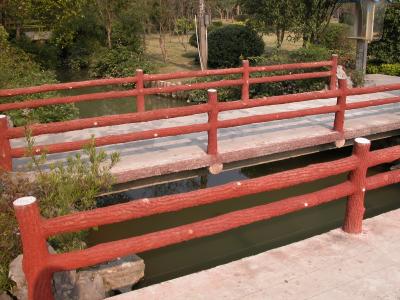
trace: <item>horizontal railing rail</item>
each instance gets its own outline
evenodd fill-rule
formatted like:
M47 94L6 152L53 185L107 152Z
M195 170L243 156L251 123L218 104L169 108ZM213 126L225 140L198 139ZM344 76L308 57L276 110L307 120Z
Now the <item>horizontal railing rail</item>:
M7 97L31 94L54 91L78 89L90 87L109 85L115 85L136 83L141 76L144 82L155 81L179 79L197 78L201 77L243 74L247 69L249 73L260 72L269 72L302 69L308 69L324 67L331 67L331 72L326 73L326 77L332 77L331 81L334 82L335 80L337 69L337 57L335 54L330 61L313 62L305 63L287 64L268 66L248 67L248 61L243 62L244 67L212 70L179 72L162 74L142 74L141 70L137 70L138 75L132 77L103 79L74 82L67 83L49 84L33 87L9 89L0 90L0 97ZM162 88L157 88L157 93L164 89ZM4 111L1 107L0 111Z
M135 89L120 91L114 91L45 99L29 100L21 102L0 104L0 111L5 111L13 109L32 108L50 104L71 103L83 101L91 101L136 96L138 101L142 103L135 113L130 113L89 118L43 124L34 124L28 126L31 135L53 134L79 130L175 118L207 113L209 118L205 123L155 129L96 137L94 141L96 146L104 146L129 142L201 132L208 132L207 154L212 157L210 164L218 163L218 129L322 114L335 113L335 118L331 129L337 133L338 145L343 144L344 138L344 124L345 112L349 110L400 102L400 97L395 97L347 103L347 96L359 95L396 90L400 90L400 84L391 84L373 87L355 88L348 88L347 79L342 76L337 81L337 56L333 56L331 61L271 66L250 67L247 60L242 63L244 67L218 70L180 72L169 74L158 74L146 75L139 69L135 77L118 79L109 79L61 84L47 85L26 89L26 94L54 90L79 88L113 83L130 82L136 82ZM208 95L209 103L191 106L144 111L144 96L156 93L227 86L242 85L242 100L219 103L216 90L210 89ZM324 76L331 76L331 89L327 90L276 96L249 99L249 86L254 83L269 82L276 80L305 79L311 76L317 77ZM336 104L319 106L310 108L249 116L231 119L219 120L220 112L271 105L285 104L329 98L337 98ZM6 119L3 115L0 119L0 167L7 170L12 170L12 159L24 157L27 151L26 147L11 147L10 139L25 137L27 127L9 127ZM144 81L154 80L184 78L198 76L222 75L243 73L243 79L226 80L173 86L158 88L144 88ZM77 141L68 141L35 146L32 153L40 154L44 152L51 154L79 150L90 141L88 137ZM305 68L328 67L332 69L328 72L304 73L250 78L250 73ZM0 96L21 95L25 89L15 89L13 90L0 90Z
M54 272L69 270L90 266L134 253L138 253L194 239L216 234L242 226L320 205L328 202L347 197L346 213L343 228L346 233L361 233L364 213L364 198L367 191L400 182L400 170L389 171L367 177L367 168L381 164L392 162L400 158L400 146L393 147L370 152L370 141L359 137L355 142L352 155L348 157L329 162L322 163L247 180L233 182L222 185L181 194L135 200L129 202L53 218L45 219L41 217L37 201L34 197L19 198L13 203L20 230L24 253L23 265L28 284L29 299L53 299L51 287L51 279ZM222 215L188 224L111 242L101 244L82 250L59 254L49 254L46 239L51 236L68 232L74 232L108 224L116 223L163 213L180 211L187 208L204 205L257 193L282 189L343 173L349 173L348 179L342 183L310 193L227 213Z

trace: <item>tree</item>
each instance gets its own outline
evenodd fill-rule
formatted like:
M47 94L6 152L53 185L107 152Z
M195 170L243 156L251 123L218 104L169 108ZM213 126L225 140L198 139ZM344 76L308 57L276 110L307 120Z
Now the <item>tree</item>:
M159 44L162 54L164 62L168 61L167 60L166 37L166 33L172 29L174 25L174 17L175 13L173 8L175 1L173 0L154 0L153 7L153 13L151 18L153 23L157 29L159 36Z
M56 1L50 0L36 0L32 2L32 14L34 19L38 20L49 28L53 33L53 41L62 48L69 44L76 37L76 32L74 24L83 17L82 11L84 7L90 3L90 0L60 0Z
M110 50L112 47L112 31L115 20L117 17L117 15L121 10L123 6L125 1L123 0L96 0L96 5L100 15L100 18L105 28L107 36L107 45Z
M242 9L249 14L257 21L256 27L262 27L262 31L269 32L274 32L276 36L276 40L277 48L280 48L284 40L286 32L294 29L294 27L298 18L297 5L295 4L299 1L289 0L282 0L278 1L272 0L242 0Z
M312 44L318 43L319 40L329 25L334 12L339 5L340 0L303 0L297 1L296 10L298 10L299 14L297 18L297 24L295 28L296 33L303 38L303 46L306 46L311 43Z
M211 8L217 11L219 15L221 20L225 18L226 19L228 19L235 14L235 8L236 8L238 4L238 0L213 0L211 1L210 2Z
M23 26L26 21L32 18L32 0L8 0L1 4L1 12L3 23L6 30L12 29L9 27L15 27L16 33L16 39L19 40L21 35L21 30Z

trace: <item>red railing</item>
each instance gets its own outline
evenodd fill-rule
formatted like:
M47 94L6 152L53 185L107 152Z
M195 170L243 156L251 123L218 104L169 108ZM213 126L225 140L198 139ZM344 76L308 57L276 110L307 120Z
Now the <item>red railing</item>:
M181 194L136 200L124 203L58 217L51 219L41 218L37 201L34 197L20 198L13 202L19 226L23 247L23 267L28 283L29 300L43 300L52 299L51 280L54 272L77 269L97 264L134 253L138 253L198 238L209 236L259 221L268 219L315 206L348 196L343 231L350 233L361 233L364 212L364 192L400 182L400 170L390 171L367 177L367 168L381 164L392 162L400 158L400 146L370 152L370 141L360 137L355 142L352 155L345 158L247 180L233 182L219 186ZM60 254L49 254L46 239L51 236L158 214L177 211L187 208L209 204L252 194L281 189L349 172L351 173L347 180L339 184L311 193L228 213L201 221L117 241L100 244L83 250Z
M14 96L65 89L73 89L94 86L127 83L136 83L136 88L131 90L99 93L35 100L30 100L22 102L0 104L0 111L6 111L15 109L30 108L58 104L137 96L137 112L117 115L97 117L45 124L35 124L30 126L32 135L51 134L83 129L150 121L207 113L209 117L207 123L163 128L98 137L94 139L96 146L102 146L163 137L180 135L199 132L208 132L208 143L207 150L211 158L211 164L218 164L218 129L307 116L319 114L335 113L333 128L338 134L338 141L344 142L344 125L345 111L355 109L400 102L400 96L381 99L362 101L354 103L346 103L347 96L367 94L395 90L400 90L400 84L394 84L371 87L357 88L348 88L345 74L340 74L337 89L336 85L337 67L337 56L333 56L330 61L271 66L249 67L247 61L243 62L243 67L217 70L183 72L164 74L145 75L139 70L135 77L116 79L109 79L49 85L27 88L7 90L0 90L0 97L9 96ZM218 102L216 89L209 89L209 103L185 107L172 108L144 111L144 96L152 94L169 93L178 91L213 88L234 85L242 85L242 100L222 103ZM287 80L295 80L321 77L330 77L330 90L249 99L249 84ZM285 104L320 99L337 98L337 104L284 112L264 114L225 120L218 120L219 112L271 105ZM5 116L0 116L0 167L12 171L12 159L26 156L26 147L11 148L10 139L23 137L25 133L25 127L9 128ZM242 74L242 79L224 80L202 83L196 83L157 88L144 88L144 82L159 80L229 74ZM91 140L84 139L78 141L74 141L34 146L34 153L56 153L79 150ZM251 79L249 74L254 73L282 70L316 68L331 67L331 71L257 77Z
M28 109L51 105L130 97L136 96L137 112L118 115L97 117L45 124L37 124L30 126L33 135L50 134L82 129L125 124L185 116L203 113L209 113L210 119L208 123L116 135L100 137L95 139L96 145L100 146L154 138L206 131L209 131L209 154L217 154L217 143L216 138L217 128L236 126L252 123L250 119L237 120L233 125L228 122L218 122L218 111L232 110L241 108L291 102L296 101L316 99L326 94L320 92L316 94L300 94L293 97L287 96L250 100L249 93L250 84L329 77L331 93L328 97L336 97L337 82L336 78L338 57L334 55L331 60L327 61L268 66L262 66L250 67L248 61L243 61L243 67L236 68L202 71L179 72L168 74L143 74L143 70L137 70L136 76L132 77L113 79L106 79L46 85L18 89L0 90L0 97L9 97L54 91L77 89L98 86L135 83L135 89L41 99L36 99L20 102L0 104L0 112L4 112L18 109ZM209 103L187 107L154 110L145 112L145 95L223 87L228 86L242 86L242 99L228 104L219 104L215 96L211 96ZM26 152L25 148L11 148L9 140L25 136L25 127L8 128L5 117L0 117L0 166L7 170L12 170L12 158L18 158L24 156ZM223 75L231 75L233 74L243 74L241 79L222 80L202 83L195 83L156 88L145 88L145 83L152 81ZM67 142L35 147L35 152L39 154L44 150L48 153L56 153L81 149L89 140L83 140L75 142ZM330 71L323 71L294 74L256 77L252 78L250 74L288 70L321 68L329 66ZM267 115L265 120L275 120L275 115ZM319 113L332 112L333 107ZM304 111L306 115L313 111ZM293 115L289 114L288 118Z

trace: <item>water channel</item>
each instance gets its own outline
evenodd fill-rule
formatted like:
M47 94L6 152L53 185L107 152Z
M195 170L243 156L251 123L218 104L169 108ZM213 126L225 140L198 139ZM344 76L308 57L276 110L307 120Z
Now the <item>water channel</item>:
M310 237L341 226L344 216L345 198L321 206L250 225L213 236L183 243L139 254L144 260L146 265L145 278L135 288L141 287L177 277L258 253ZM90 246L103 242L107 242L173 227L216 216L232 211L279 200L288 197L311 192L342 182L346 179L347 173L314 182L279 191L258 194L225 201L201 207L186 209L180 212L153 216L141 219L101 227L90 232L89 241ZM143 198L185 192L218 185L229 182L262 176L315 163L333 160L351 155L351 148L347 147L272 163L224 172L218 175L210 175L133 190L129 190L121 194L99 199L100 205L106 205ZM368 192L366 199L366 218L400 207L400 185L393 185L382 189ZM79 104L80 117L85 117L109 114L123 113L135 111L134 99L120 99ZM146 109L187 105L184 101L158 97L152 97L146 100ZM369 175L389 170L389 165L382 165L369 170ZM387 143L373 142L373 148L379 148ZM62 81L84 79L65 76ZM96 91L106 90L110 87L102 87L91 90Z

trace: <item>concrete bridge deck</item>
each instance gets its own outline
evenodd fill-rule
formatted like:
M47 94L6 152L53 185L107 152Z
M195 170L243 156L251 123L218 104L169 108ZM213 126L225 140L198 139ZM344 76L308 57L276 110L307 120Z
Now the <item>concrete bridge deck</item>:
M400 210L396 210L364 221L363 233L359 235L349 235L339 229L295 243L207 270L113 297L109 300L144 299L148 300L227 299L249 299L254 300L261 299L326 300L333 299L354 300L377 299L396 300L400 299Z
M323 150L329 148L335 148L333 142L340 139L337 133L331 130L335 114L325 114L272 122L255 124L238 127L222 129L218 130L218 138L220 159L226 168L241 167ZM206 154L207 142L207 132L171 137L160 138L102 147L108 151L118 151L121 155L121 161L112 170L120 183L162 175L201 169L210 166L210 157ZM386 105L347 111L345 122L345 136L346 140L361 136L373 139L382 135L386 136L396 134L394 131L400 130L400 104L390 104ZM58 142L73 141L89 138L93 135L97 137L108 135L208 122L206 113L197 115L164 120L82 130L58 134L41 135L35 138L38 145ZM336 99L324 99L280 105L268 106L223 112L219 116L220 120L229 119L246 116L296 110L336 104ZM349 97L347 103L391 97L395 94L400 95L400 91L381 93ZM26 165L26 159L13 159L14 170L23 170ZM63 159L72 152L68 153L49 155L50 162ZM12 141L12 147L19 147L24 145L24 139L16 139ZM400 78L394 77L395 82L400 82Z

